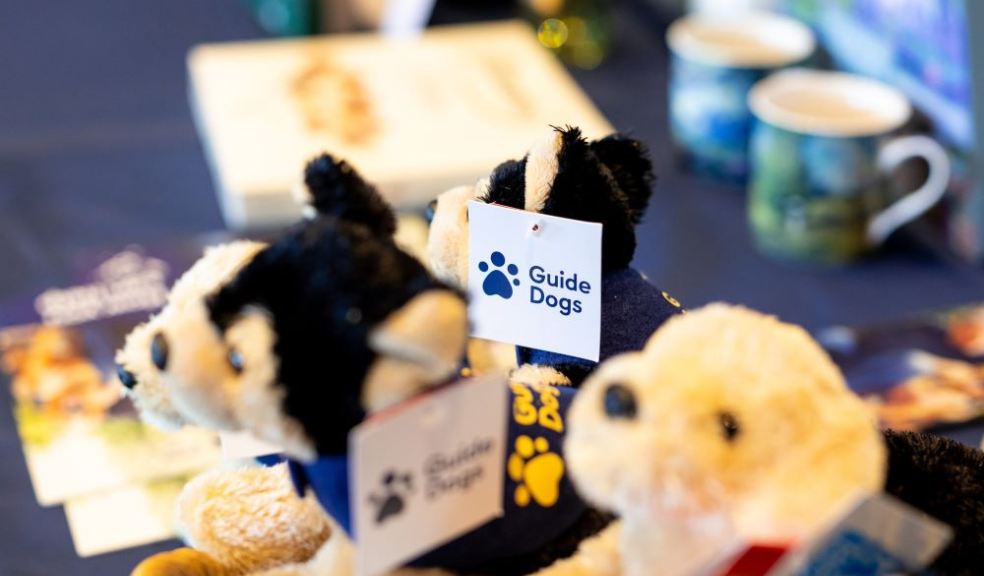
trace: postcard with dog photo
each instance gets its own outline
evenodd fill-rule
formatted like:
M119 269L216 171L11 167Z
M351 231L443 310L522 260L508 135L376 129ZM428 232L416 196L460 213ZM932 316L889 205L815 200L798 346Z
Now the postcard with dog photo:
M134 246L82 255L75 259L71 285L52 287L28 298L0 303L0 319L19 324L0 329L0 357L9 395L0 393L0 403L10 399L31 480L39 503L46 507L88 494L203 470L219 460L221 454L214 434L189 427L174 433L161 432L142 423L130 401L124 398L113 360L115 352L130 329L163 305L171 282L202 253L200 242L157 250Z
M949 311L916 317L893 324L863 327L834 327L821 331L817 336L846 375L850 387L863 396L884 427L905 430L921 430L966 423L984 418L984 302Z

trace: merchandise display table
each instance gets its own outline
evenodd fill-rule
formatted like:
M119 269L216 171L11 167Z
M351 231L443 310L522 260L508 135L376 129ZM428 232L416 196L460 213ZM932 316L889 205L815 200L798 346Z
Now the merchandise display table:
M138 3L127 0L108 0L98 3L6 2L0 12L0 97L0 298L15 298L69 280L63 266L66 252L81 247L123 246L130 242L158 243L223 227L202 149L188 109L185 53L196 43L264 37L239 0ZM675 169L666 116L667 53L662 39L666 24L647 12L624 7L616 16L618 48L602 66L592 71L574 71L575 77L615 127L649 143L659 179L647 217L640 228L635 266L691 308L717 299L744 304L814 329L833 324L860 324L894 320L914 312L951 307L984 298L984 268L940 260L898 236L881 254L853 267L828 269L804 268L769 261L755 252L745 222L745 199L741 188L691 178ZM81 560L75 555L62 508L40 509L34 498L15 428L8 393L0 393L0 453L6 463L0 470L0 574L5 576L125 574L143 557L175 546L174 541ZM984 426L955 429L950 435L966 442L979 442Z

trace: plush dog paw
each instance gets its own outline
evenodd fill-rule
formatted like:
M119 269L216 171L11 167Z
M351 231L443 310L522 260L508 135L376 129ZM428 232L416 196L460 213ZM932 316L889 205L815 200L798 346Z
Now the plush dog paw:
M227 568L206 553L190 548L180 548L172 551L156 554L144 560L131 572L131 576L238 576L240 572Z
M206 472L192 480L183 490L178 503L178 521L180 531L187 542L237 573L247 573L309 560L333 534L329 519L317 502L310 498L298 498L290 482L285 464L267 468L257 467Z

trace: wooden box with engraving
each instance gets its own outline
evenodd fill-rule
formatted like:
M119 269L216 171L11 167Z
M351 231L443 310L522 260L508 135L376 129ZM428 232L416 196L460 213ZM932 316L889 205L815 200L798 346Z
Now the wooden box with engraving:
M507 158L518 158L548 125L578 124L589 137L601 137L612 128L553 55L541 47L527 23L510 22L431 28L415 39L395 40L369 34L203 45L192 50L188 58L192 104L227 224L235 229L273 226L294 220L301 211L292 197L307 159L324 150L348 160L397 207L420 206L450 186L473 183Z

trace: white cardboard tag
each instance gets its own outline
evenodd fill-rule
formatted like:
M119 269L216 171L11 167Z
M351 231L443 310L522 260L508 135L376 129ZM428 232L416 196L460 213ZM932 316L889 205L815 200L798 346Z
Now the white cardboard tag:
M279 446L261 440L246 432L232 432L224 431L219 433L220 442L224 460L237 460L282 453L283 449Z
M400 566L428 551L502 514L504 449L507 421L507 384L500 378L476 378L455 383L368 420L353 430L349 439L352 460L350 502L356 544L357 575L373 576Z
M386 36L392 38L405 38L417 36L424 30L433 10L436 0L388 0L381 24L381 32Z
M469 309L475 337L501 341L597 361L600 353L602 224L578 221L472 201L469 205L469 259L468 282L470 298Z
M867 566L867 573L918 573L934 560L952 538L951 528L887 494L879 493L863 498L829 529L789 555L770 575L856 573L856 566Z

